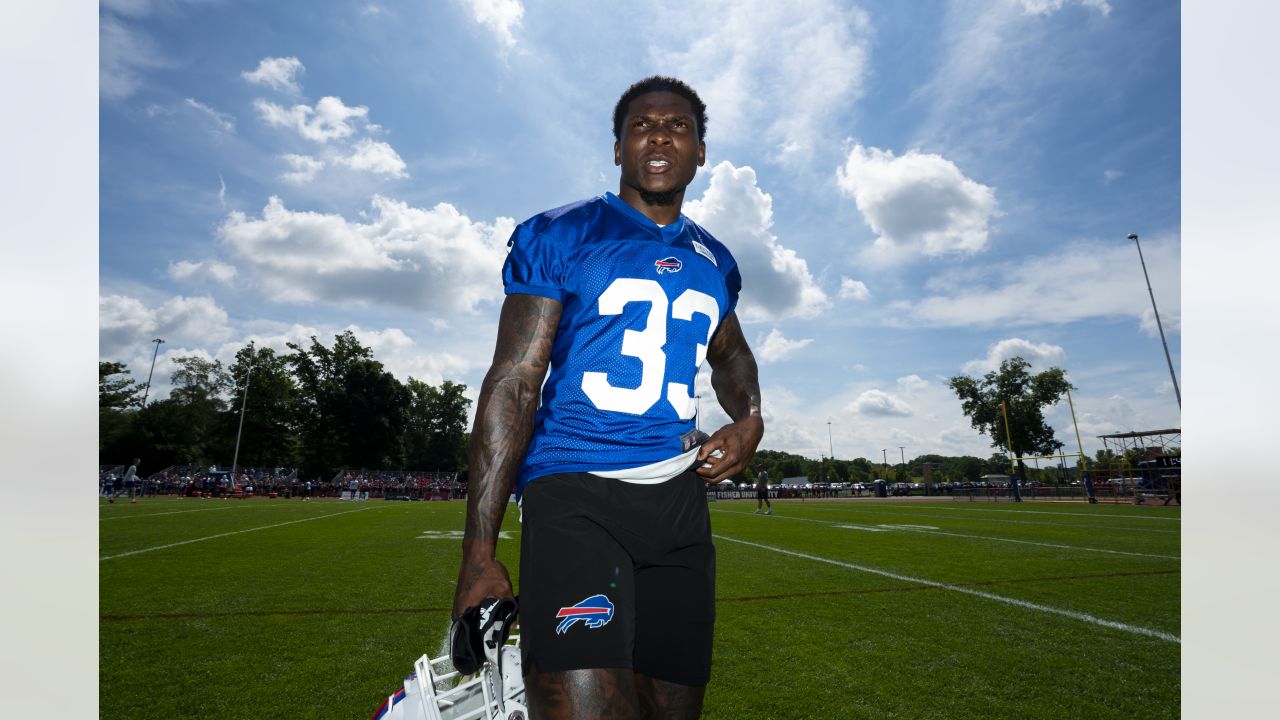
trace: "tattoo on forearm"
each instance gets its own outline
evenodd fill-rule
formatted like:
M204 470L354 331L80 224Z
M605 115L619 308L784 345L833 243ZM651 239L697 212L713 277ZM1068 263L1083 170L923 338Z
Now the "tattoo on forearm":
M761 401L757 366L754 356L746 342L735 314L730 314L718 330L708 350L708 360L712 367L711 383L720 403L732 420L739 421L752 414L760 415Z
M528 296L511 296L504 303L493 362L482 384L469 452L469 485L464 555L493 548L519 467L532 435L541 387L548 365L561 307L556 301Z

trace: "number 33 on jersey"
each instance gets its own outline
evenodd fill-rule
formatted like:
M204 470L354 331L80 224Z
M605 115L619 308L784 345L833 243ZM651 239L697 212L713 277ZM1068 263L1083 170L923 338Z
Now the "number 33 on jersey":
M684 216L662 228L612 194L542 213L519 226L513 235L503 273L506 292L538 295L560 300L562 311L533 437L520 478L520 490L529 479L551 472L587 472L650 464L681 453L680 435L692 428L696 408L692 385L716 330L736 305L741 281L732 253L709 233Z

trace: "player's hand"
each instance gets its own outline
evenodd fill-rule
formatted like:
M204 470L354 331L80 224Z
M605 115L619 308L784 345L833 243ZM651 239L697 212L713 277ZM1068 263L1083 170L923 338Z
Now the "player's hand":
M696 472L707 483L720 482L740 473L745 469L763 436L764 426L762 418L758 415L752 414L738 421L722 427L703 443L698 454L698 461L694 467Z
M487 598L513 598L514 594L508 571L502 563L495 559L472 561L464 558L460 571L450 618L456 621L468 608L480 605Z

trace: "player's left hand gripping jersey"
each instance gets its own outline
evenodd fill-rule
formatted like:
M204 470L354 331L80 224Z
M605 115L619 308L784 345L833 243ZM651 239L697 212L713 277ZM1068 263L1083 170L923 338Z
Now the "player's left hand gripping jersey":
M612 193L539 214L518 226L512 236L503 273L506 294L531 294L559 300L563 307L534 433L518 478L517 498L532 479L557 472L606 472L646 466L675 458L688 450L680 439L694 428L693 384L715 330L735 307L742 282L733 257L725 246L685 216L662 228Z

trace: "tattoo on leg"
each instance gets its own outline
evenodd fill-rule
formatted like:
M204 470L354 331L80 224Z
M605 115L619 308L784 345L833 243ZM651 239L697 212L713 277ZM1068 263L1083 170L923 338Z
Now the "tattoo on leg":
M640 716L637 707L635 675L631 669L615 668L545 672L538 672L531 668L525 677L526 697L531 720L634 720Z
M635 680L641 718L647 719L678 720L696 720L701 714L705 692L705 686L691 686L657 679L644 674L636 673Z

